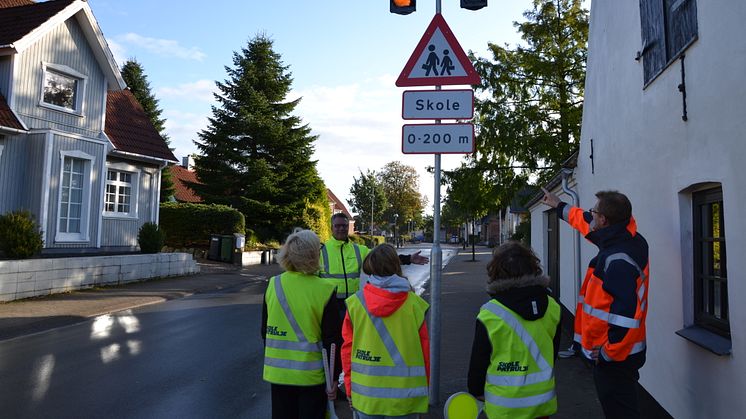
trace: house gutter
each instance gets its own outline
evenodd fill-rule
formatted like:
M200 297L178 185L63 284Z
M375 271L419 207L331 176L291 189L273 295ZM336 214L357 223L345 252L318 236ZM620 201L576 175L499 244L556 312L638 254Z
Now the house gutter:
M110 154L115 156L128 157L137 160L151 162L158 164L160 168L166 167L169 163L178 164L178 161L160 158L134 153L118 150L114 149Z
M580 288L581 274L580 240L580 233L576 230L573 236L573 244L575 251L575 279L574 283L575 291L575 307L577 307ZM564 168L561 170L562 182L562 190L572 198L573 202L573 206L579 207L579 197L577 193L568 187L568 178L572 175L573 171L572 169Z
M2 126L0 126L0 132L8 132L16 134L28 134L29 132L30 131L19 129Z

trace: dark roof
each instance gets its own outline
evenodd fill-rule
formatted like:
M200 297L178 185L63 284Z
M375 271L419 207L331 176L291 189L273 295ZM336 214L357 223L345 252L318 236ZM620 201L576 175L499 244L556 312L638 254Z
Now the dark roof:
M327 188L327 194L329 201L333 203L334 209L343 213L351 220L353 219L352 215L349 212L344 204L336 196L331 190Z
M18 41L61 11L72 3L76 0L52 0L40 3L36 3L20 0L0 0L0 45L8 45Z
M2 94L0 94L0 126L23 130L24 128L20 121L16 117L7 104L6 100Z
M174 196L177 202L183 202L198 203L203 201L201 197L196 194L195 191L187 186L186 182L200 183L196 176L196 172L192 170L189 170L181 166L176 165L169 167L174 187Z
M8 8L33 4L36 2L29 0L0 0L0 8Z
M116 149L120 151L163 159L178 162L164 140L155 129L139 103L132 93L128 90L108 91L107 100L105 130L106 135L110 138Z

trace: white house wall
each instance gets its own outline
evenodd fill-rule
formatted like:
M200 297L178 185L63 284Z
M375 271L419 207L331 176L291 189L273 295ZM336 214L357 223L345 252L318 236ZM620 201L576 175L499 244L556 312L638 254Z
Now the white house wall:
M104 112L104 75L80 27L75 18L71 18L51 30L29 48L18 55L16 59L13 94L15 105L14 109L30 128L51 128L94 137L100 134ZM83 106L83 116L76 115L39 106L43 82L42 62L66 66L82 74L87 76Z
M576 271L575 240L575 230L568 227L564 221L559 221L559 270L560 302L570 313L575 314L576 297L579 291L579 286L591 258L595 255L593 246L583 237L578 237L581 250L580 272ZM531 241L533 250L540 258L546 271L549 252L547 238L548 218L550 214L548 206L538 203L530 208L531 218ZM565 202L572 204L572 198L563 192L560 187L551 191ZM569 187L577 192L579 187L570 181ZM585 203L581 200L581 208Z
M669 413L678 418L728 418L746 410L746 329L746 282L742 277L746 269L746 192L746 178L743 174L743 163L746 159L746 84L743 79L746 62L746 32L742 27L746 17L746 2L701 1L697 2L698 39L686 52L685 62L688 121L682 121L681 62L676 60L643 90L643 66L633 58L641 48L639 2L621 1L596 1L592 3L588 62L581 146L576 173L582 205L588 208L595 202L594 191L613 188L627 194L631 201L639 229L650 245L650 277L647 363L641 371L641 383ZM731 356L718 356L676 335L676 331L692 324L691 186L707 182L722 183L728 256L727 265L732 351ZM583 265L594 254L594 248L583 247ZM594 174L591 167L590 139L593 139Z

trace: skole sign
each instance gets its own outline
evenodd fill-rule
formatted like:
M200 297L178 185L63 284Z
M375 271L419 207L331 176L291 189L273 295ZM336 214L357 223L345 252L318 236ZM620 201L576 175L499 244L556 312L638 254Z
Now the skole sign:
M403 92L402 119L451 119L468 120L473 118L473 92L470 88L460 90L421 90L407 91Z

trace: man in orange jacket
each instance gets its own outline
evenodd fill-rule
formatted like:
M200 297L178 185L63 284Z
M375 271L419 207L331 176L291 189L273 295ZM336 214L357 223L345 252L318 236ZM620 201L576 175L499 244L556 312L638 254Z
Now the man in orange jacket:
M637 231L636 223L631 214L631 203L625 195L615 191L601 191L596 193L597 201L595 207L587 211L564 203L555 195L544 189L543 203L556 209L559 216L599 248L598 254L591 260L582 285L576 310L575 327L576 339L580 339L581 352L594 366L594 381L602 407L607 418L635 418L640 416L637 398L637 383L639 379L639 369L644 365L646 349L645 322L647 312L648 282L648 243Z

